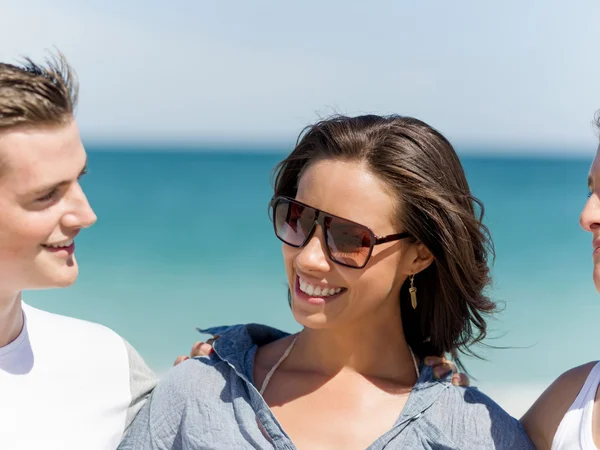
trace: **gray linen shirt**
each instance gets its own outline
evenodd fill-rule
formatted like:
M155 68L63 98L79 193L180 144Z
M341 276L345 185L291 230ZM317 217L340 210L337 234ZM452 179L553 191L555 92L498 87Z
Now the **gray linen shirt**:
M207 333L221 335L214 345L214 352L211 356L191 359L176 366L159 383L148 402L137 416L118 450L282 449L291 450L296 448L278 422L253 383L253 367L257 347L288 335L280 331L261 325L251 324L207 329ZM534 448L518 421L476 388L453 387L448 376L445 380L436 380L430 367L421 366L421 375L413 389L405 406L392 428L369 446L368 450L391 449L434 449L438 450L461 449L470 450L501 449L514 450Z

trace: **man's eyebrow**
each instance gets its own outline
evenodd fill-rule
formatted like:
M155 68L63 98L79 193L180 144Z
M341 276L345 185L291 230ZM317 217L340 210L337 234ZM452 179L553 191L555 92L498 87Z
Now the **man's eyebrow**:
M50 184L44 187L37 189L30 194L34 195L40 195L51 190L59 188L64 186L70 183L73 180L65 180ZM80 172L80 175L84 173L87 168L88 160L86 156L86 160L84 165Z

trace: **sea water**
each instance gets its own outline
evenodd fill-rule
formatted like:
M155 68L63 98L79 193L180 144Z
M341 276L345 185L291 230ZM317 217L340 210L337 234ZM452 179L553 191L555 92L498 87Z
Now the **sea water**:
M194 328L225 324L260 322L292 332L300 330L288 307L280 241L275 238L266 208L272 194L271 176L273 167L286 153L184 151L146 151L132 147L89 150L89 173L81 182L98 217L98 223L77 237L77 256L81 273L76 285L67 289L25 293L26 302L46 310L98 322L115 330L136 347L150 366L160 374L167 370L178 355L187 354L193 343L202 338ZM600 299L592 284L591 236L578 227L579 214L586 200L588 170L591 160L531 158L461 157L473 192L485 203L486 219L496 246L496 259L493 268L494 283L488 292L504 309L489 322L488 345L501 348L478 348L485 361L467 357L464 361L476 385L489 394L510 412L519 416L553 379L568 368L598 358Z

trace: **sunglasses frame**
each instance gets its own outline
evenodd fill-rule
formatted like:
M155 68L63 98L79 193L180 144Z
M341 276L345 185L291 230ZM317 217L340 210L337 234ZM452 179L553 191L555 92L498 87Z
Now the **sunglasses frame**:
M378 236L368 227L359 223L323 211L298 201L290 197L279 195L272 198L270 204L272 212L272 219L274 231L277 238L282 242L295 248L303 248L311 238L316 229L316 225L320 225L322 229L327 253L330 260L335 263L347 267L357 269L363 269L368 263L372 255L373 250L376 245L403 239L412 236L407 232L397 233L384 236ZM364 263L360 266L352 265L338 261L332 256L330 247L328 242L327 229L325 222L326 218L338 219L349 223L366 230L370 237L371 244ZM283 200L287 201L315 211L315 218L308 233L300 245L293 245L283 240L277 233L276 216L276 208L278 203Z

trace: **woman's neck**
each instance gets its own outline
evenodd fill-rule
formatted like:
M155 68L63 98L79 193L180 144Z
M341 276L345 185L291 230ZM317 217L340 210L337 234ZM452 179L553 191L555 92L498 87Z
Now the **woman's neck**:
M23 316L21 300L21 293L0 296L0 348L4 347L16 339L19 335L23 327Z
M412 355L405 338L399 311L397 315L384 317L379 320L360 320L346 325L329 329L312 329L306 328L300 332L289 362L300 370L313 371L331 377L342 371L352 371L364 376L400 383L414 384L417 378Z

